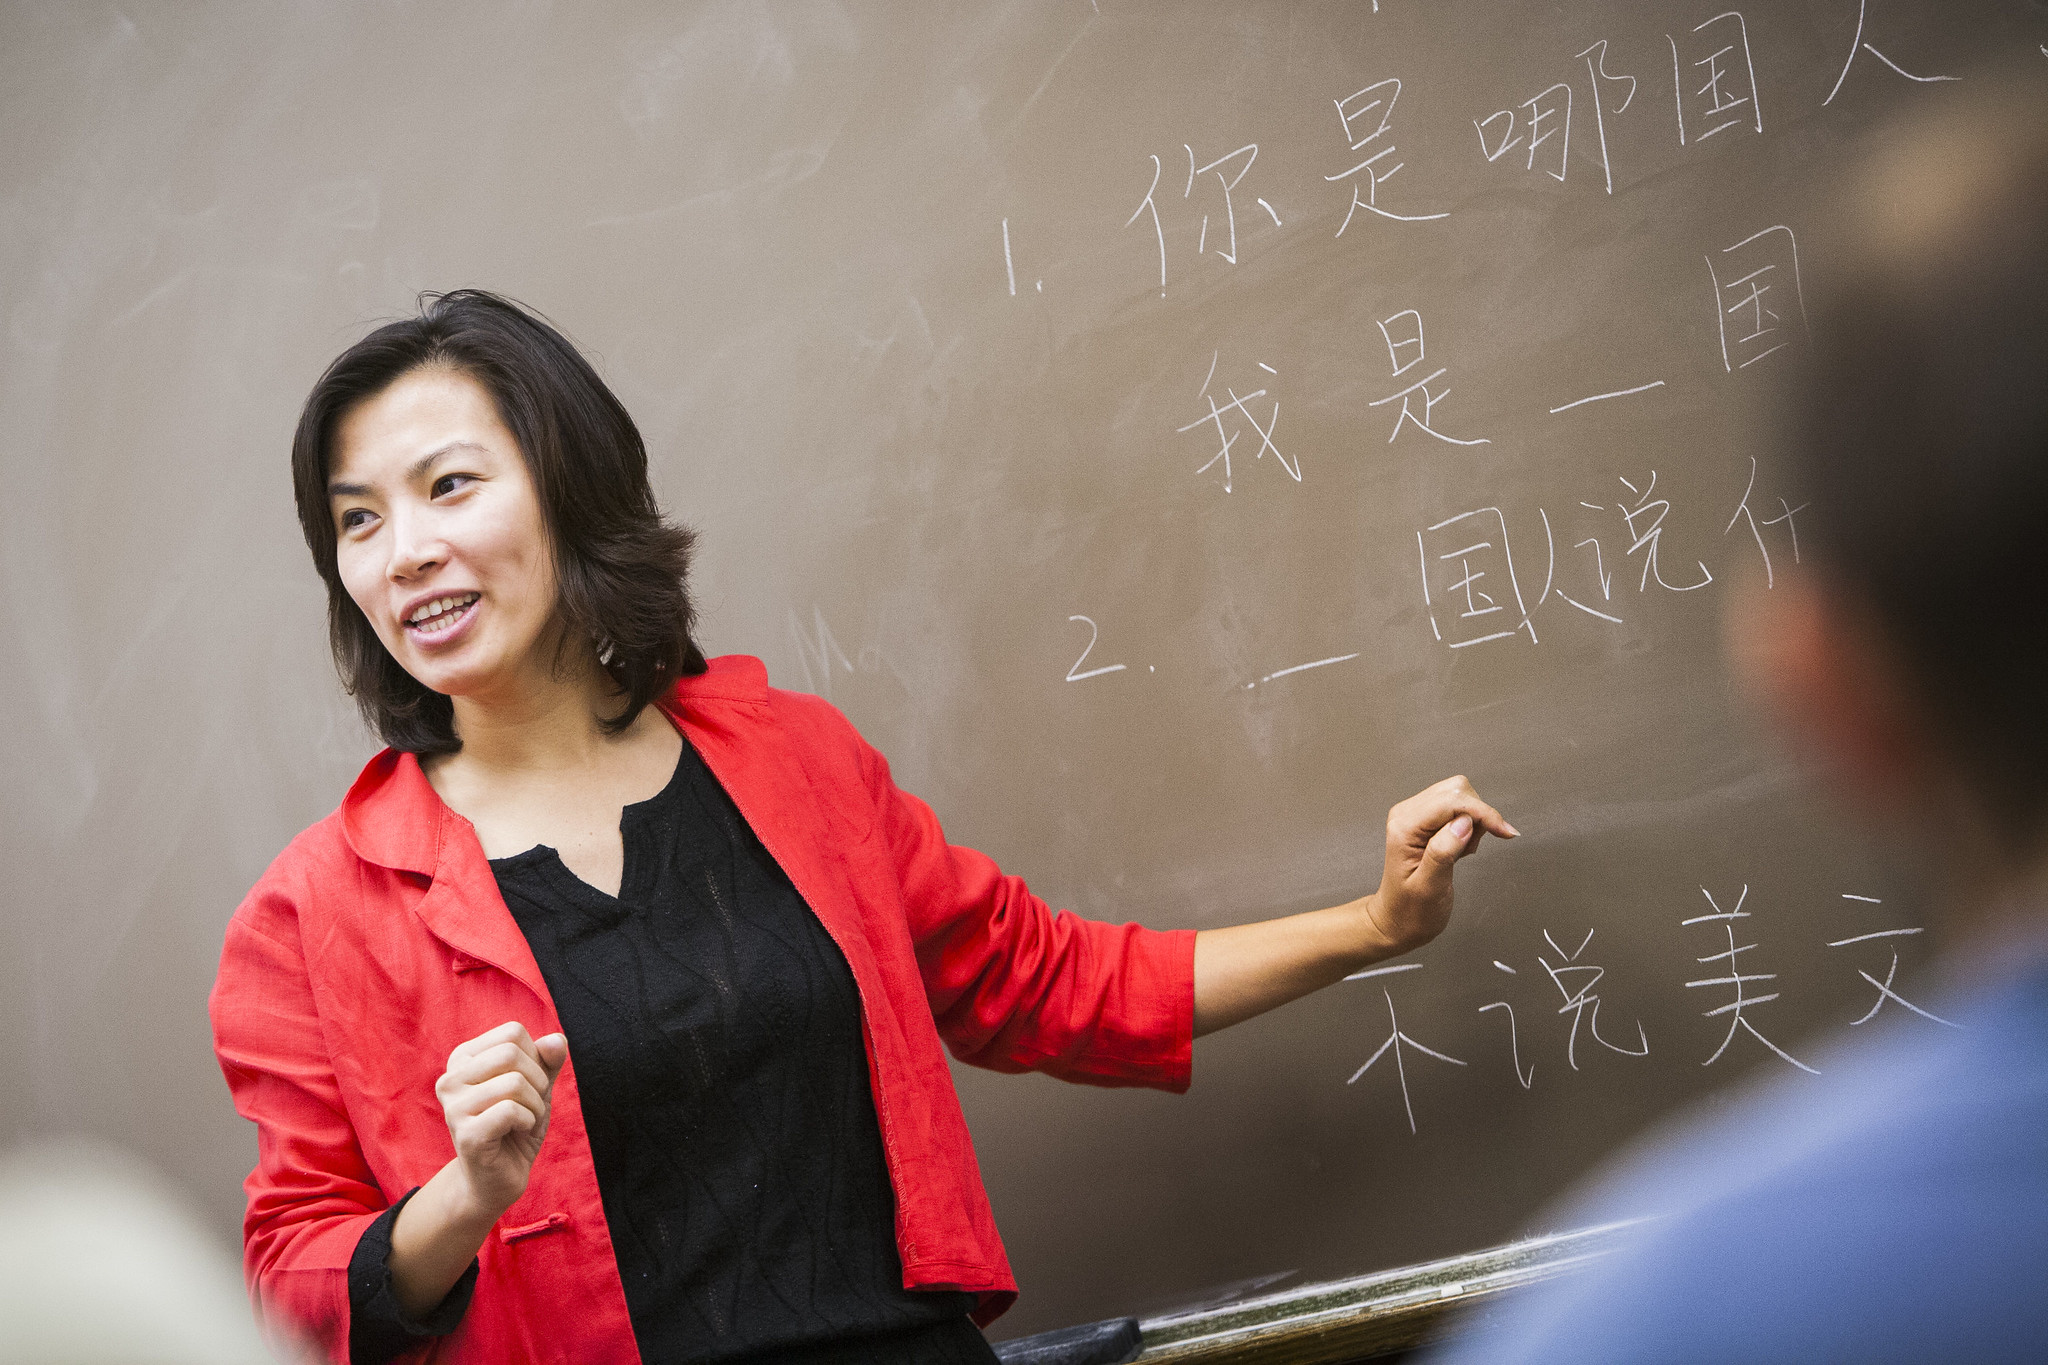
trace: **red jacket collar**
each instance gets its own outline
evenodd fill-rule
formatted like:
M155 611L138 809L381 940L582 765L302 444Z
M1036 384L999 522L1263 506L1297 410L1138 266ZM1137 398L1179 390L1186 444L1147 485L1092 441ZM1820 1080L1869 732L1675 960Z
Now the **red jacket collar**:
M386 748L370 759L342 801L340 815L345 836L354 854L375 865L430 876L435 875L450 822L461 819L443 804L424 774L415 755ZM764 705L768 700L768 676L760 659L733 654L710 660L706 673L684 677L657 704L681 728L721 704Z

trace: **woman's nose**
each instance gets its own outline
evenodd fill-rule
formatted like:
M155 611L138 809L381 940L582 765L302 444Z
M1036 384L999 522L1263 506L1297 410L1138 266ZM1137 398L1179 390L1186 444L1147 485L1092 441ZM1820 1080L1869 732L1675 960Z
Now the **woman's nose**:
M389 567L390 577L401 581L415 578L445 562L447 551L445 542L418 518L401 516L393 518L393 551Z

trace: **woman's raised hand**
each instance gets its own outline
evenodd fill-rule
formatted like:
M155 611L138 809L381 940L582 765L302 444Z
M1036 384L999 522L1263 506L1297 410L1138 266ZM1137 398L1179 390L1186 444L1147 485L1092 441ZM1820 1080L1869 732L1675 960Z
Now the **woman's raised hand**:
M1387 818L1384 874L1378 892L1366 902L1371 922L1392 949L1388 956L1421 946L1436 937L1449 921L1453 902L1453 866L1457 860L1475 850L1484 832L1511 839L1519 833L1490 805L1483 801L1463 775L1443 780L1392 807Z
M475 1208L493 1220L523 1194L549 1124L552 1086L567 1058L566 1038L559 1032L534 1040L522 1023L510 1021L458 1045L435 1087L457 1155L456 1162Z

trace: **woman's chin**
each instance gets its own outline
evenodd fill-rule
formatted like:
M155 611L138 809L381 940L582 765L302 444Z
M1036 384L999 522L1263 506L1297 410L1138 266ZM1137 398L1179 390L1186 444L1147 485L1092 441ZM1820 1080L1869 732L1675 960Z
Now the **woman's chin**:
M493 669L462 665L454 661L412 659L407 661L407 672L423 687L457 701L469 701L501 689L493 687Z

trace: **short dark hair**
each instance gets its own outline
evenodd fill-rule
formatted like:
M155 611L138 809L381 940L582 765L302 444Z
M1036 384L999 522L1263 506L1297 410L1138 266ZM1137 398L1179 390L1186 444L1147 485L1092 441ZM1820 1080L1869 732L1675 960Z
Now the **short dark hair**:
M1887 130L1847 184L1827 253L1815 252L1814 343L1787 422L1790 464L1815 512L1802 525L1821 572L1866 604L1900 655L1941 738L1996 822L2000 840L2030 853L2048 834L2048 107L2034 72L2010 83L1986 72L1937 115Z
M451 699L424 686L398 664L346 590L337 567L337 534L328 491L335 430L343 415L411 371L440 367L467 375L484 387L516 441L537 494L551 543L562 649L591 648L626 699L623 711L601 720L608 732L620 732L681 675L704 672L706 663L693 639L694 609L686 584L694 533L663 518L649 485L645 445L630 415L575 347L543 317L511 300L477 288L421 295L417 315L383 325L345 350L323 373L305 402L294 437L292 459L294 490L302 531L327 591L330 642L342 683L386 745L425 756L458 751Z

